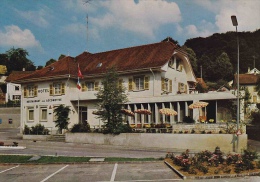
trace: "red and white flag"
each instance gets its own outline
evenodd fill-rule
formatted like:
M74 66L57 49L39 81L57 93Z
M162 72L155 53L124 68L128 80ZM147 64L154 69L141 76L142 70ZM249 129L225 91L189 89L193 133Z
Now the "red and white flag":
M83 76L80 69L79 64L78 65L78 78L83 78Z
M81 88L81 85L79 80L78 78L77 87L80 91Z

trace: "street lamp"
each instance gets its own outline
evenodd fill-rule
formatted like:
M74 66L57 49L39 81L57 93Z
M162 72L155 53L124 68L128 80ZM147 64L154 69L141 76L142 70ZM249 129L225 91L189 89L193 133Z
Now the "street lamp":
M240 107L239 96L240 94L239 91L240 93L239 88L239 40L238 36L237 29L238 24L237 19L235 15L232 15L231 18L233 26L237 27L236 28L237 40L237 49L238 53L237 58L237 131L239 130L239 126L240 114ZM236 142L238 142L237 145L237 151L238 149L238 145L239 141ZM237 139L238 141L238 138Z

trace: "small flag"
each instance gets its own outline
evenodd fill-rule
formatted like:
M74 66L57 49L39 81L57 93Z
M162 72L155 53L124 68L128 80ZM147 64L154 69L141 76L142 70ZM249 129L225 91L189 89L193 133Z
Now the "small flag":
M79 64L78 65L78 78L83 78L83 76L80 69Z
M79 80L78 78L77 87L80 91L81 88L81 85L79 81Z

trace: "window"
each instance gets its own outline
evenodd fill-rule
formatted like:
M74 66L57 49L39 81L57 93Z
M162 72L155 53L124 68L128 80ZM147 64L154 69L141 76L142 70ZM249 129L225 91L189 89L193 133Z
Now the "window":
M167 93L172 92L172 80L167 78L161 78L161 90L167 92Z
M13 95L13 100L16 101L20 101L20 95Z
M27 118L27 120L33 122L34 120L34 108L32 107L28 107Z
M179 81L178 86L178 92L181 93L187 93L187 85L183 83L180 83Z
M171 59L168 64L169 67L174 69L174 60Z
M253 97L253 103L257 103L257 96L255 94Z
M128 90L131 91L135 90L136 91L149 90L149 77L143 76L137 76L139 77L129 78L128 86Z
M137 77L134 79L135 85L135 89L138 90L144 90L144 77Z
M47 121L47 106L43 106L41 107L40 108L40 121Z
M94 82L87 82L86 85L88 91L94 91Z
M99 89L99 82L96 82L92 81L90 82L82 83L82 91L98 91Z
M28 85L30 86L25 86L24 89L24 97L37 97L38 87L34 85Z
M49 91L50 95L64 95L65 93L65 84L63 83L52 83L54 84L50 84L50 93Z
M20 90L19 86L15 86L15 91L19 91Z

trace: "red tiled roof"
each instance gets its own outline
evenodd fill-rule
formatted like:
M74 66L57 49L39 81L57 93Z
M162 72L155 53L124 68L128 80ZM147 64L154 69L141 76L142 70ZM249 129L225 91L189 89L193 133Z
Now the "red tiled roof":
M260 75L248 74L239 74L239 84L242 85L255 85L257 82L259 78L260 80ZM237 75L235 75L235 77L234 86L237 82Z
M69 74L73 77L77 78L77 65L79 64L81 71L84 76L90 76L94 74L98 75L106 72L107 68L116 67L117 71L121 72L139 70L144 69L157 68L162 66L171 58L173 53L177 46L170 42L160 42L158 43L139 46L110 51L92 54L87 52L84 52L74 58L70 57L66 57L28 76L23 79L33 79L48 78L61 77Z
M20 79L29 75L33 73L35 71L12 71L8 77L7 77L5 81L8 82L12 82L16 80Z

